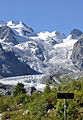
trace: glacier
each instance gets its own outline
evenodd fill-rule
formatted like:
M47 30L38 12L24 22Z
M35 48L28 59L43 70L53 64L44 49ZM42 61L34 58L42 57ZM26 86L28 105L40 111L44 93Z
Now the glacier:
M0 79L0 82L7 84L15 84L19 81L24 83L25 85L29 85L28 84L32 86L35 85L37 89L39 87L37 86L42 86L43 89L45 86L45 84L42 85L42 84L38 82L38 79L41 79L42 76L45 75L53 73L55 73L61 69L59 68L63 68L76 72L80 71L74 66L74 65L72 62L71 57L73 46L78 40L79 36L75 36L78 35L75 30L70 34L66 37L64 34L57 31L56 30L51 32L46 31L44 32L37 33L30 27L29 27L22 22L23 21L17 22L12 21L6 22L4 22L0 21L0 27L5 25L9 27L14 33L15 34L14 37L18 43L18 44L14 45L12 41L8 43L6 42L5 41L6 37L3 38L5 39L0 39L0 42L5 50L6 48L11 49L15 52L15 54L21 62L26 63L24 64L30 65L31 68L41 73L40 75L35 75L23 76L8 78ZM73 35L74 34L76 35Z

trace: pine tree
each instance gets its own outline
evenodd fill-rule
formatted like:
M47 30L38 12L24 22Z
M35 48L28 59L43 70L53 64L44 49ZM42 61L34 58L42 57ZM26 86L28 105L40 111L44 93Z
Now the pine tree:
M24 84L18 82L14 90L13 95L15 97L20 94L25 94L26 93L26 89L24 88Z

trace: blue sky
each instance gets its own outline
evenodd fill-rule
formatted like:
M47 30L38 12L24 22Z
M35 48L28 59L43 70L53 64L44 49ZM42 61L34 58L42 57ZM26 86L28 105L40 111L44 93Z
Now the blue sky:
M83 31L83 0L0 0L0 20L4 20L7 21L12 20L17 21L21 20L27 25L32 27L36 32L45 31L50 31L57 30L61 32L62 32L67 35L73 28L75 28L79 29Z

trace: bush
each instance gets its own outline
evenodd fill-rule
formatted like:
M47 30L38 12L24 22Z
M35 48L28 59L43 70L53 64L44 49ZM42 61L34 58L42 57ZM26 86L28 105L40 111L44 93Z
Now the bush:
M14 98L14 101L16 105L21 104L19 103L26 104L28 102L28 98L26 94L20 94Z
M31 120L26 116L28 115L23 115L23 111L15 111L11 112L4 112L2 116L2 120L8 120L6 119L11 120Z
M7 111L8 108L11 108L14 103L13 98L10 96L3 96L1 97L0 98L0 113L5 112L3 111Z

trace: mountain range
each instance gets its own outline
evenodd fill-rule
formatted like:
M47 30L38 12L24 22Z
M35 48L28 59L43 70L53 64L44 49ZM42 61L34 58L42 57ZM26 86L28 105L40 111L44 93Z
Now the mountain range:
M1 76L6 77L21 75L38 74L38 73L45 74L52 73L56 73L56 71L60 71L62 68L67 70L75 72L82 71L83 69L83 32L77 29L73 29L68 36L65 36L64 34L57 31L49 32L48 31L37 33L30 27L29 27L22 22L23 21L18 22L10 21L8 22L0 21L0 63L1 68L0 69L1 73L0 74ZM26 69L28 68L28 72L25 71L27 71ZM5 61L5 64L2 62ZM11 73L13 74L8 74ZM6 59L7 57L7 61ZM14 72L15 70L15 74ZM3 76L2 74L3 72Z

